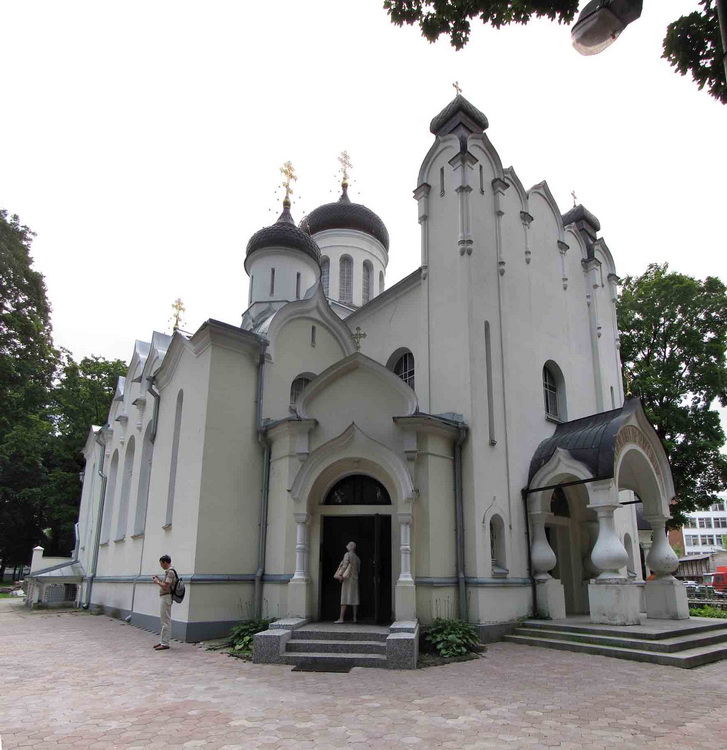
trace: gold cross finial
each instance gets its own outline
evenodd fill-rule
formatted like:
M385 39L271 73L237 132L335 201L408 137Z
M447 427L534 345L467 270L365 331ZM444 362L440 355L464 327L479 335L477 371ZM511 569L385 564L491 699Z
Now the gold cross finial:
M341 170L343 177L342 183L345 187L348 185L349 171L353 166L347 151L344 150L338 158L339 162L341 165Z
M633 397L632 389L633 379L633 375L630 370L626 370L625 373L624 378L626 382L626 397Z
M573 199L573 207L575 208L577 204L577 199L575 191L574 190L570 192Z
M356 329L356 333L352 333L351 336L354 340L357 352L360 352L360 341L368 336L366 334L361 332L361 328L357 326Z
M185 312L185 307L181 299L182 298L177 298L172 305L173 313L173 331L177 331L180 327L180 321L182 317L182 313Z
M455 89L456 90L456 94L458 95L462 94L462 89L459 84L456 80L452 85Z
M297 181L297 177L295 174L295 170L291 162L288 161L278 170L284 175L285 179L281 186L286 190L284 201L284 205L290 205L290 196L293 192L291 185L291 181Z

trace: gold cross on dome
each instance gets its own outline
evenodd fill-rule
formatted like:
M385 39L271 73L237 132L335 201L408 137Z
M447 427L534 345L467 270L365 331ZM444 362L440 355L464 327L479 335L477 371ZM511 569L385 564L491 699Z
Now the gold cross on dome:
M172 305L173 313L173 331L177 331L180 327L180 322L183 312L185 312L185 307L181 299L182 298L177 298Z
M575 208L577 204L577 199L575 191L571 191L571 195L573 199L573 207Z
M286 178L282 184L282 187L286 189L285 200L288 201L290 196L293 192L291 185L291 181L297 181L297 177L295 174L295 170L291 162L287 161L279 170Z
M455 89L456 90L456 94L458 95L462 94L462 89L459 84L456 80L452 85Z
M351 333L351 338L354 339L355 344L357 352L360 352L360 341L368 336L366 334L361 332L361 328L357 326L356 329L356 333Z
M341 169L343 177L343 182L348 184L349 175L349 171L353 166L347 151L344 150L337 159L341 165Z

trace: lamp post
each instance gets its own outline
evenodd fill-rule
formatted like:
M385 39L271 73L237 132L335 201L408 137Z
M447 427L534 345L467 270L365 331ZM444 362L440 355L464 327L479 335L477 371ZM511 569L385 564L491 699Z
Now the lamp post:
M582 55L592 55L600 53L614 42L629 23L636 20L641 16L643 0L591 0L584 7L571 31L571 37L574 48ZM715 0L717 10L722 46L722 60L727 75L727 0Z

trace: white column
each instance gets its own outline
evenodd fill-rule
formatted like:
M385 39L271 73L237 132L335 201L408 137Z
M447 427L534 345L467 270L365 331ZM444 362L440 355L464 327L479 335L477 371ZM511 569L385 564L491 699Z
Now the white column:
M395 587L395 621L411 621L416 620L416 587L411 571L411 535L412 513L397 513L400 526L400 574Z
M287 616L291 617L308 619L310 615L309 591L310 587L310 580L308 574L308 522L310 517L307 512L294 513L296 524L296 544L295 548L296 556L295 571L293 577L288 584L288 609Z
M614 511L619 507L618 490L613 478L587 485L591 502L588 507L596 511L598 518L598 537L591 554L591 563L599 574L594 583L589 584L589 599L591 619L594 623L618 625L640 625L640 597L638 587L621 572L628 560L628 554L616 533L614 519Z
M669 544L665 528L666 520L663 516L644 516L652 528L652 542L647 558L647 565L655 573L655 579L645 582L645 600L647 617L657 619L689 619L689 610L686 589L682 583L673 577L672 573L678 568L679 562L677 556Z
M537 616L553 619L561 619L566 617L564 589L563 585L557 580L551 577L549 571L553 569L557 562L557 558L548 541L545 530L545 521L554 514L544 511L534 511L529 513L532 535L531 554L532 574L537 583L536 594Z
M308 545L307 536L309 513L295 513L294 515L296 522L296 566L293 579L291 580L308 581Z
M549 571L553 569L557 562L557 558L548 541L545 530L545 520L553 515L552 513L539 511L529 513L532 532L531 559L533 571L533 575L535 579L544 581L551 578Z

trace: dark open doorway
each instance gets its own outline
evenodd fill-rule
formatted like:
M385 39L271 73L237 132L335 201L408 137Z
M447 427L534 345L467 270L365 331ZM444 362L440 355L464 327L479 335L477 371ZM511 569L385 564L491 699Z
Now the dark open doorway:
M359 580L360 604L357 617L361 623L390 624L391 617L391 516L377 514L356 516L323 516L320 558L321 584L321 620L328 621L339 619L341 584L333 578L337 568L346 551L346 544L352 540L357 544L356 552L362 561ZM352 614L350 606L345 616L347 621L351 620Z

